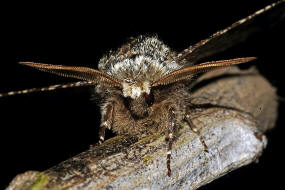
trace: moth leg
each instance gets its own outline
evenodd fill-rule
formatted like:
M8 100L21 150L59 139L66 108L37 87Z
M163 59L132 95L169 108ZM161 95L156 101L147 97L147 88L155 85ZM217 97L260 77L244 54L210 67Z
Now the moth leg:
M99 142L97 143L102 144L104 142L105 138L105 133L106 129L111 129L112 125L113 115L114 110L114 106L111 104L109 104L103 108L102 122L101 123L99 133Z
M171 108L169 109L168 118L167 126L168 128L167 134L168 140L168 144L167 159L167 163L168 175L170 178L171 174L171 169L170 165L171 159L171 153L173 141L173 136L175 121L175 113L173 108Z
M185 117L186 120L191 129L194 133L195 134L198 136L200 141L204 148L204 151L207 152L208 152L208 147L203 139L201 138L200 133L200 132L197 128L193 123L190 117L190 111L189 109Z

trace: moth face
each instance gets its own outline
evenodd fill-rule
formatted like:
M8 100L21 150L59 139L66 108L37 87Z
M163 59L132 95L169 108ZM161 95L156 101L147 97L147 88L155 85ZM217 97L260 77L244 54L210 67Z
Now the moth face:
M123 90L122 88L123 96L125 97L129 97L133 99L137 99L141 96L145 94L150 94L150 83L149 81L137 82L126 81L122 83L123 85Z
M122 90L124 98L124 102L126 107L131 113L131 114L135 119L139 119L147 117L149 114L149 108L154 102L154 97L152 93L150 88L150 84L147 80L143 82L124 82L123 84L123 88Z

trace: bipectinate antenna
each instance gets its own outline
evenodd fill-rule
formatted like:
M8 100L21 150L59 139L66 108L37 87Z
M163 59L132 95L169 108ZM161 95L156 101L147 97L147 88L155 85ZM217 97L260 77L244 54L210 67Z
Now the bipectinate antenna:
M243 58L238 58L234 59L226 60L215 61L202 63L198 65L189 66L175 71L169 74L164 76L158 80L152 83L152 87L160 85L165 85L183 80L191 78L194 74L198 74L199 73L204 72L217 68L221 67L225 67L242 63L248 62L253 60L257 58L254 57L247 57Z
M85 67L67 66L58 65L44 64L29 62L20 62L20 64L29 66L37 69L43 71L48 72L62 76L67 77L79 79L84 81L81 81L64 84L60 84L52 85L47 87L37 88L26 89L17 91L13 91L5 93L0 93L0 97L13 96L11 95L25 94L35 92L46 91L50 91L58 89L76 87L89 86L93 86L97 84L100 84L104 86L113 87L117 87L122 88L122 84L117 80L111 76L108 75L97 70Z

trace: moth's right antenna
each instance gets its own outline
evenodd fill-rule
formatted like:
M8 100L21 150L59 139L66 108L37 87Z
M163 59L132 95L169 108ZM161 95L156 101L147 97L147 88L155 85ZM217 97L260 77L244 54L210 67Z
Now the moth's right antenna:
M41 71L52 73L60 76L79 79L81 80L93 82L95 84L100 84L105 86L122 88L123 86L121 82L114 78L114 77L95 69L90 68L86 67L73 66L55 65L38 63L30 62L20 62L20 64L32 67Z
M0 97L12 96L12 95L32 93L33 92L46 91L50 91L58 89L74 87L89 86L100 84L104 86L113 87L117 87L122 88L122 85L120 81L109 75L97 70L85 67L70 66L43 64L31 62L20 62L20 64L32 67L42 71L48 72L65 77L74 78L79 79L84 81L82 81L64 84L59 84L41 88L34 88L16 91L13 91L5 93L0 93Z

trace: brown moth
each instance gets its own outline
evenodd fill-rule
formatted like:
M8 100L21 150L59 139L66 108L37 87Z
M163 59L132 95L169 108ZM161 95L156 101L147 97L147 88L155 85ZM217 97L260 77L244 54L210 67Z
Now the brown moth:
M189 90L190 79L196 74L219 68L230 66L251 61L256 57L247 57L216 61L205 62L200 64L194 65L200 59L221 51L231 45L219 45L214 49L209 49L213 43L218 43L224 35L232 35L237 28L252 21L257 16L271 9L285 1L279 1L259 10L245 18L240 20L223 30L217 32L208 38L203 40L179 53L173 51L156 37L151 37L141 36L134 38L117 50L106 55L99 61L98 70L91 68L83 67L43 64L31 62L20 62L20 64L32 67L42 71L48 72L62 76L79 79L81 81L72 83L60 85L53 85L48 87L28 89L19 91L14 91L0 94L0 97L22 94L39 91L49 91L62 88L86 86L94 86L96 91L101 97L101 112L102 116L99 135L100 139L99 143L103 142L105 138L105 130L108 129L113 131L118 134L126 134L135 135L139 137L146 135L160 132L165 134L168 143L167 162L168 175L171 176L171 168L170 163L172 144L179 124L183 120L187 121L193 132L198 133L189 116L191 107L191 94ZM202 138L201 141L207 152L207 147ZM241 41L244 39L239 39L234 42Z

